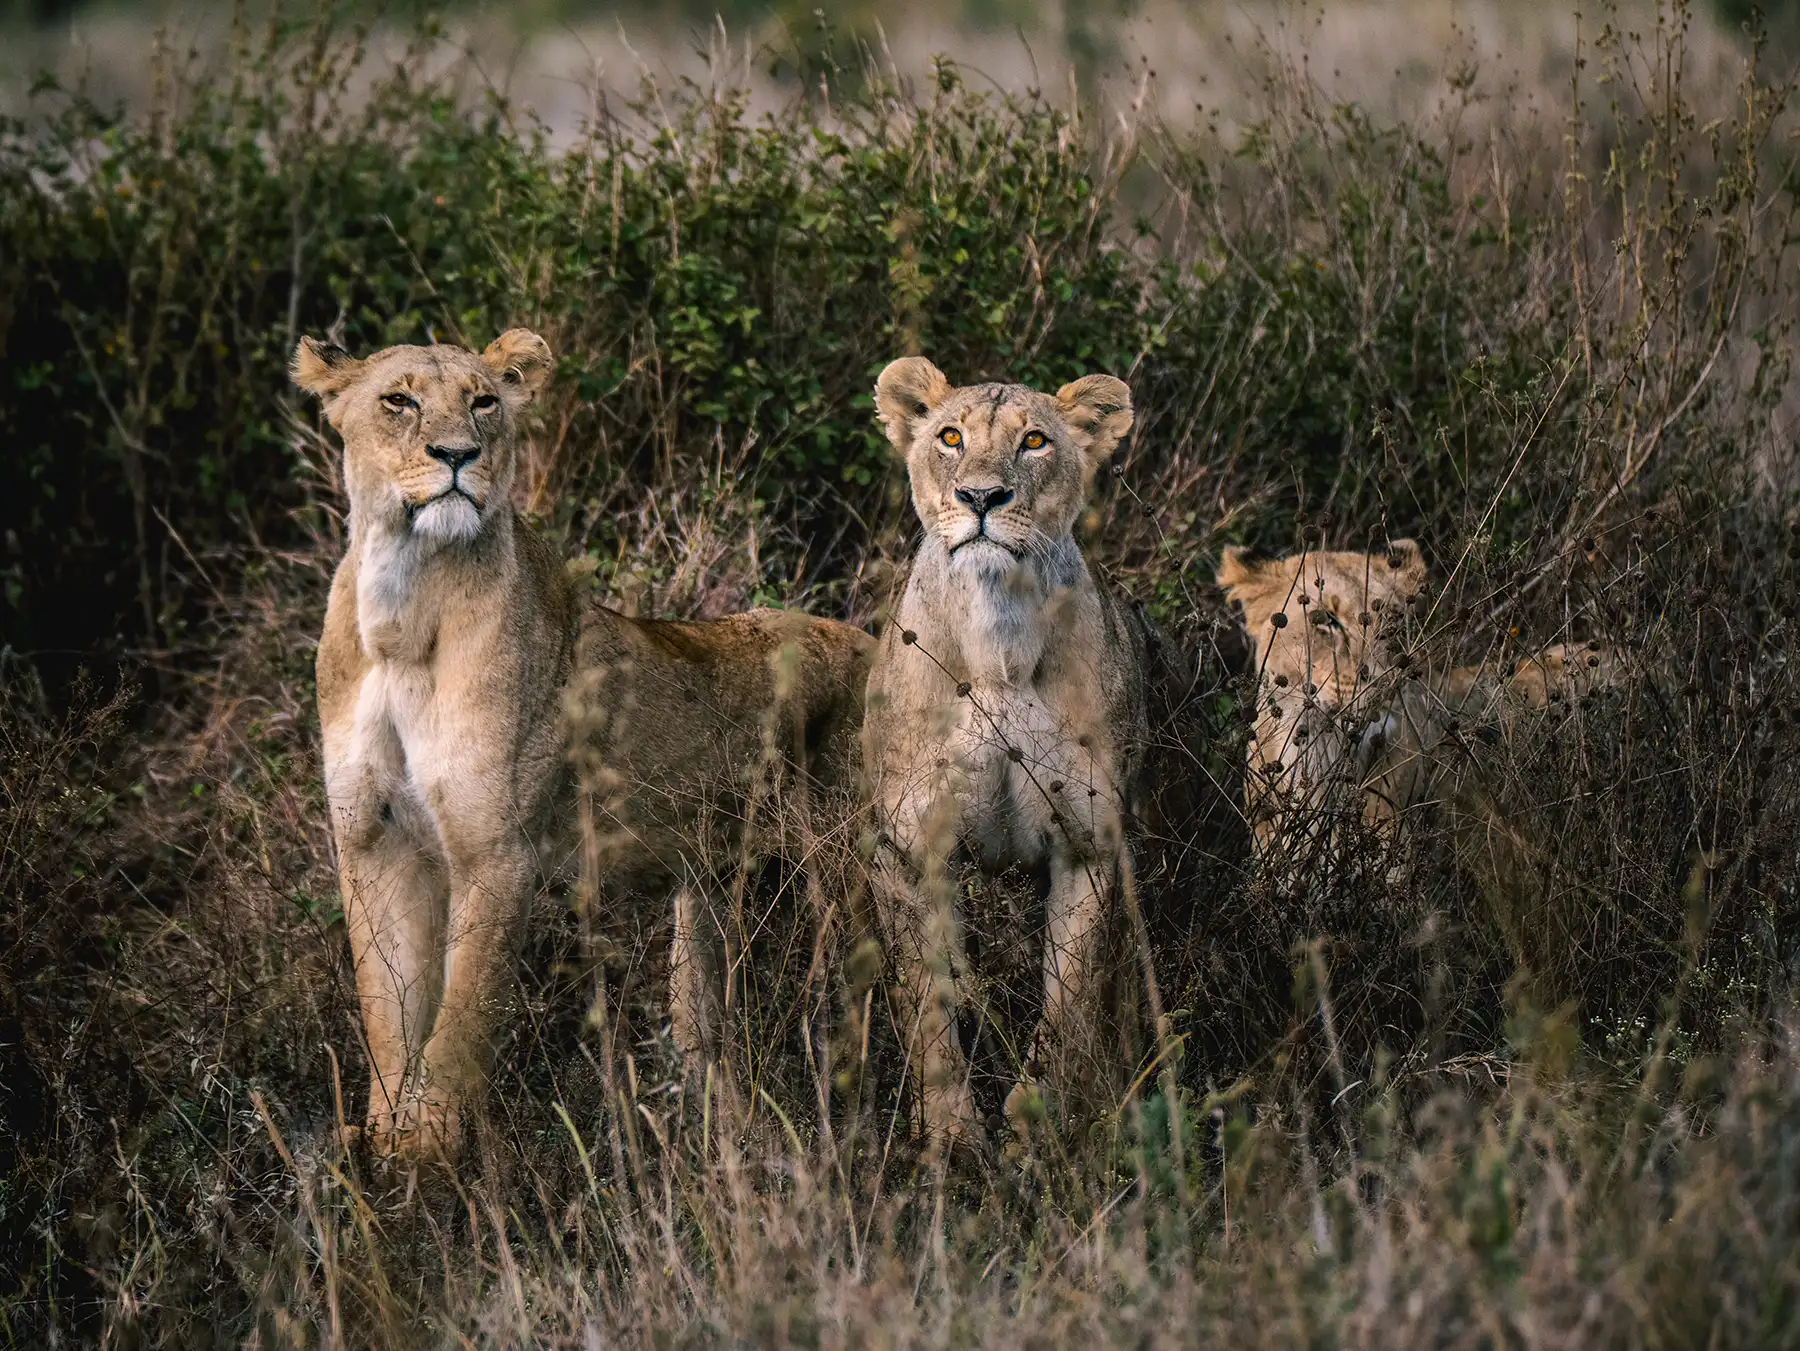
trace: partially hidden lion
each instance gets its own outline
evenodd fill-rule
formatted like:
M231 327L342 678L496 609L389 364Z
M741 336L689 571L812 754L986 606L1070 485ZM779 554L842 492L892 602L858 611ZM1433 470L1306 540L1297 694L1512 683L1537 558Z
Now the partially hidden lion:
M878 414L895 449L905 460L923 534L895 612L883 633L868 684L864 757L881 837L874 890L894 969L893 1006L917 1083L913 1101L934 1149L973 1139L979 1128L956 1021L967 995L964 942L950 892L957 867L1044 869L1049 875L1043 962L1044 1006L1032 1054L1054 1087L1092 1040L1098 945L1115 898L1145 727L1144 621L1091 573L1071 533L1096 475L1132 423L1130 389L1115 377L1091 374L1049 394L1008 383L955 387L929 360L913 356L886 366L875 389ZM1016 1123L1031 1085L1022 1077L1007 1105Z
M359 360L331 343L303 337L292 358L293 381L322 400L325 417L343 438L350 544L334 578L316 664L324 769L371 1075L364 1139L379 1153L455 1155L466 1117L484 1102L492 1032L511 995L510 963L538 881L586 866L602 892L657 885L675 891L672 1009L675 1037L690 1054L710 1051L721 989L720 865L780 840L750 819L773 786L853 797L861 700L872 640L845 624L767 609L700 624L635 620L587 600L550 545L512 507L522 414L553 368L545 341L515 328L478 354L453 345L391 347Z
M1432 645L1418 641L1426 620L1428 572L1416 541L1400 538L1383 553L1308 551L1280 558L1237 547L1225 549L1215 580L1241 615L1253 648L1255 717L1246 770L1246 808L1259 854L1292 877L1310 872L1354 830L1363 827L1390 841L1407 812L1449 798L1481 792L1479 774L1470 778L1469 732L1616 680L1617 653L1599 643L1550 645L1503 673L1483 664L1442 668L1431 663ZM1484 803L1473 813L1491 826L1499 821Z

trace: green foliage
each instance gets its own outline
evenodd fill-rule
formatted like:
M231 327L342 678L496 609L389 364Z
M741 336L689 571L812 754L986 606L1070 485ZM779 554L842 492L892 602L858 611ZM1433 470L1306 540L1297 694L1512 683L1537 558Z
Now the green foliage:
M9 548L3 614L14 645L48 653L180 644L211 591L201 560L244 543L293 541L296 509L318 488L296 448L284 363L300 333L327 331L354 349L439 339L479 344L514 322L543 328L562 357L546 500L584 539L608 534L609 484L729 448L759 497L798 522L819 567L845 569L867 541L840 521L878 516L893 478L869 398L875 374L892 356L925 350L957 379L1003 376L1050 387L1099 368L1130 374L1144 413L1134 439L1156 462L1229 444L1289 511L1325 511L1397 531L1446 531L1508 469L1517 421L1492 409L1540 409L1567 356L1558 310L1530 314L1529 223L1504 232L1452 196L1442 155L1344 108L1304 139L1255 128L1233 164L1171 142L1167 170L1195 200L1218 203L1225 173L1290 182L1292 200L1253 202L1212 235L1119 241L1112 212L1123 164L1101 181L1071 119L1042 102L971 93L947 64L924 104L861 84L826 119L804 102L758 122L736 94L677 89L560 152L518 112L493 101L471 117L402 62L354 100L366 49L321 27L242 39L234 81L202 85L149 124L118 122L84 100L41 89L41 119L8 127L0 151L0 349L13 355L0 403L16 449L0 469L4 538L60 541L54 550Z
M175 641L200 598L198 558L243 540L292 538L292 512L311 488L291 447L284 365L299 334L327 330L354 349L439 339L479 344L512 322L542 327L558 346L570 396L558 485L565 504L588 499L601 457L640 470L723 443L751 447L745 468L772 500L815 503L822 482L865 508L888 473L868 394L884 361L921 345L967 376L1000 372L1057 383L1084 369L1127 365L1141 343L1139 282L1127 257L1103 243L1107 214L1060 113L966 94L949 69L931 107L853 106L828 128L801 106L774 120L752 124L740 99L680 93L669 121L636 138L611 123L565 154L499 104L465 118L439 89L414 87L404 63L353 107L341 95L365 60L360 44L327 44L320 33L273 32L229 87L201 86L182 111L140 127L114 121L88 102L40 90L46 121L9 126L0 160L3 350L19 354L0 399L17 447L0 483L11 538L60 541L55 551L12 549L5 596L8 636L24 648L80 651L119 635L132 645Z
M763 118L724 89L654 89L564 146L517 109L417 74L440 49L429 27L391 64L331 18L239 32L222 74L172 69L153 115L123 119L49 86L0 136L0 641L35 658L50 695L0 649L0 1264L15 1281L0 1318L18 1342L437 1345L447 1338L556 1345L1159 1343L1520 1343L1562 1335L1610 1345L1778 1344L1793 1338L1800 1099L1778 1016L1800 965L1797 541L1789 513L1795 202L1791 169L1771 159L1788 98L1751 65L1729 91L1632 82L1683 70L1676 22L1637 38L1607 27L1546 152L1502 122L1471 133L1477 97L1414 127L1384 127L1288 72L1239 136L1165 127L1118 146L1043 100L979 93L948 63L915 95L835 60L826 38L797 58L824 86ZM411 1179L370 1170L332 1134L361 1065L318 762L309 664L343 530L332 438L285 381L295 338L325 332L354 349L437 338L479 345L513 323L543 330L560 362L531 434L521 495L613 603L684 616L781 601L878 622L884 573L911 524L869 394L886 360L920 350L960 381L999 376L1051 387L1093 369L1128 378L1139 420L1081 527L1086 553L1161 621L1156 663L1200 675L1156 690L1158 744L1199 809L1146 802L1133 853L1144 901L1126 976L1161 1013L1132 1094L1080 1130L1047 1109L1028 1147L939 1176L895 1135L900 1080L879 1029L880 946L770 920L768 944L815 956L805 983L746 978L724 1075L703 1104L671 1055L657 967L670 945L658 898L540 906L485 1128L463 1177ZM1434 571L1415 634L1429 658L1502 668L1557 638L1605 638L1627 656L1620 688L1457 742L1538 857L1539 874L1492 887L1442 814L1421 813L1396 853L1346 848L1290 889L1253 862L1239 810L1254 683L1210 577L1224 543L1354 548L1418 536ZM968 893L978 957L1028 974L986 978L980 1092L996 1109L1040 988L1028 880ZM71 675L126 651L166 695L125 713Z

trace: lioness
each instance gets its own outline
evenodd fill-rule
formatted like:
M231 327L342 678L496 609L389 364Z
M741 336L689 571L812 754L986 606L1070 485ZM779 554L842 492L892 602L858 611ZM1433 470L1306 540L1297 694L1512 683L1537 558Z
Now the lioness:
M1505 678L1483 666L1436 669L1412 650L1413 610L1422 621L1427 571L1417 542L1401 538L1384 553L1310 551L1279 559L1240 548L1226 548L1215 580L1240 611L1254 650L1256 718L1246 778L1246 805L1259 852L1297 872L1317 863L1316 850L1338 839L1345 823L1358 821L1389 837L1403 814L1456 786L1467 759L1458 735L1461 726L1518 708L1540 708L1614 678L1615 656L1608 648L1557 644L1525 659Z
M880 420L908 467L913 505L925 529L896 612L883 634L869 679L863 752L883 841L875 893L896 972L895 1010L904 1032L925 1131L936 1146L966 1137L976 1122L966 1063L955 1028L965 971L960 928L949 895L951 865L966 858L990 870L1013 865L1048 870L1047 935L1043 956L1044 1010L1033 1053L1057 1074L1084 1045L1098 944L1116 885L1131 790L1144 739L1144 628L1133 610L1096 582L1071 534L1095 475L1133 422L1129 389L1116 377L1089 375L1050 395L1012 384L954 387L929 360L908 357L888 365L875 394Z
M391 347L359 361L332 344L303 337L293 354L292 379L322 400L326 419L344 437L350 544L333 582L316 665L324 767L371 1073L365 1137L378 1152L457 1151L464 1115L481 1104L493 1026L508 997L508 966L537 880L578 854L571 730L589 795L586 816L603 886L672 882L678 887L673 1003L676 1035L687 1051L707 1050L720 923L707 898L714 861L737 845L754 782L770 766L795 765L833 784L852 766L870 639L847 625L767 610L694 624L635 620L582 600L551 545L517 516L511 501L521 414L551 373L551 351L537 334L512 329L479 354L450 345Z

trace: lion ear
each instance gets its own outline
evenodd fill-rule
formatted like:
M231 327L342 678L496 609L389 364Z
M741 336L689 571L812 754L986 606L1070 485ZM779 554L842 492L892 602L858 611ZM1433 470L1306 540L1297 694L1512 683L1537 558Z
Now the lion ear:
M1386 562L1390 577L1408 589L1414 589L1423 584L1426 576L1426 566L1421 549L1416 540L1409 538L1389 540Z
M484 350L481 357L500 381L511 402L521 406L530 402L546 383L553 366L553 357L548 343L537 333L521 328L505 331Z
M1248 546L1228 546L1223 551L1215 576L1215 584L1227 593L1255 582L1269 565L1278 561L1264 551Z
M894 448L904 457L910 449L918 422L943 403L954 389L941 371L923 356L897 359L886 366L877 380L875 396L878 415Z
M1067 424L1086 439L1085 452L1090 462L1097 464L1109 457L1134 422L1130 390L1124 381L1109 375L1090 375L1065 385L1055 395Z
M290 365L290 375L293 383L305 391L325 399L340 393L361 378L365 364L334 343L304 336L298 340Z

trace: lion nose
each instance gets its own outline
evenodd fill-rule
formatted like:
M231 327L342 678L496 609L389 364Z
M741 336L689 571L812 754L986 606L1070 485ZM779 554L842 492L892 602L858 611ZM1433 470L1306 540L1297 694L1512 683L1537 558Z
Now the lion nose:
M453 474L479 457L480 449L478 445L464 443L459 445L427 445L427 454L451 468Z
M955 490L955 498L979 516L984 516L993 510L1011 501L1014 495L1012 490L1003 486L980 488L961 487Z

